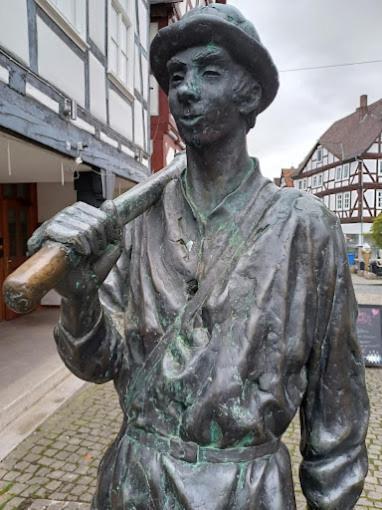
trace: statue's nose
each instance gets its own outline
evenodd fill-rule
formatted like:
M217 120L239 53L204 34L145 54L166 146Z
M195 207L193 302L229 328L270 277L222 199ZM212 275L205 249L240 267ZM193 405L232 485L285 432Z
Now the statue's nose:
M178 97L181 102L190 102L198 100L200 97L200 86L196 77L190 73L185 76L183 82L179 85L177 89Z

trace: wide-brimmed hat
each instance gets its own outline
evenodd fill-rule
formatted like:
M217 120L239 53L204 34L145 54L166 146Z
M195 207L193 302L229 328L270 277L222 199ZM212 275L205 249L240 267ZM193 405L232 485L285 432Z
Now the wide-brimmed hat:
M258 113L266 109L275 98L279 85L278 72L269 53L262 44L254 25L243 16L235 7L223 4L209 4L208 6L192 9L178 21L160 30L152 41L150 52L151 69L160 86L167 94L169 87L169 77L166 63L178 52L191 47L210 43L218 45L226 49L235 60L246 68L262 86L262 99L258 109Z

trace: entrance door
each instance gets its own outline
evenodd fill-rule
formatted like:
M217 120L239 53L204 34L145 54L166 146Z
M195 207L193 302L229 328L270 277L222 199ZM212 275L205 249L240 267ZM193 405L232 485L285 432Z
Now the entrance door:
M0 278L1 288L4 279L26 260L27 241L37 225L37 211L36 188L36 184L2 184L0 187L0 234L2 242L2 249L0 244L0 271L1 269ZM2 295L0 301L0 320L9 320L18 316L5 306Z

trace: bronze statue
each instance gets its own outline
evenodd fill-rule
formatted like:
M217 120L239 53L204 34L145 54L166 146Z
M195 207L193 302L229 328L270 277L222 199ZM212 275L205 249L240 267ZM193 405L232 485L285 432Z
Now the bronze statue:
M106 202L101 211L80 202L64 210L38 230L29 242L32 253L49 240L72 247L80 260L56 287L62 296L62 312L55 333L59 353L70 370L83 379L99 383L113 379L125 417L120 432L102 460L92 510L164 509L213 510L285 510L296 509L289 454L281 438L299 408L301 414L302 442L301 484L310 509L345 510L353 508L362 490L367 468L365 437L368 419L368 402L355 324L357 310L339 222L319 200L295 189L280 189L261 175L258 161L248 156L245 134L254 126L257 115L272 103L278 88L278 72L252 25L232 6L213 4L191 11L179 21L159 31L151 46L151 69L169 98L171 110L187 148L187 170L168 183L158 201L123 229L113 202Z

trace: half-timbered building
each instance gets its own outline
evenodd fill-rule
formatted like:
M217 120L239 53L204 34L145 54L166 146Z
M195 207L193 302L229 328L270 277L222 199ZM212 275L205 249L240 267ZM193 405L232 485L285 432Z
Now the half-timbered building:
M355 246L363 244L365 234L369 233L373 220L382 210L382 99L368 105L367 95L363 95L360 99L360 103L354 112L334 123L321 137L301 164L297 175L293 177L295 187L313 194L323 200L326 206L340 218L343 231L349 242Z
M79 199L97 205L105 198L125 190L148 175L150 150L149 63L148 57L150 8L148 0L1 0L0 8L0 288L3 279L26 258L26 240L36 226L64 207ZM11 317L0 298L0 320Z
M169 110L167 97L164 92L160 89L154 77L151 77L151 123L152 155L151 162L153 172L157 171L164 167L173 157L175 153L184 150L185 146L178 133L174 120L171 115ZM181 18L187 12L194 7L206 5L213 3L226 3L226 0L150 0L151 9L150 28L150 42L154 37L158 30Z

